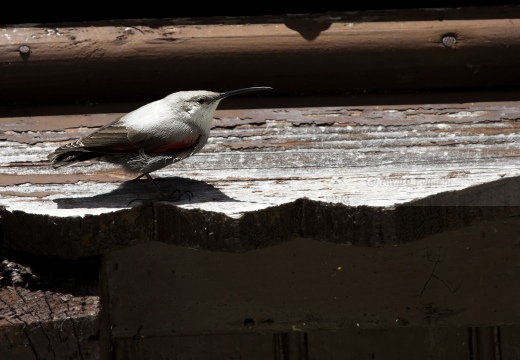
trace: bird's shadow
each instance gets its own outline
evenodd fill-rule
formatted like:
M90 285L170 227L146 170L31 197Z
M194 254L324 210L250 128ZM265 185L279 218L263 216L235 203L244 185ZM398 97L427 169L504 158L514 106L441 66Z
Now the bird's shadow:
M57 205L59 209L86 208L121 208L137 206L152 201L157 201L157 194L152 184L147 179L143 178L124 182L116 189L112 191L92 196L80 197L68 197L58 198L53 200ZM173 193L175 199L176 195L183 194L178 199L167 202L177 205L185 204L202 203L211 201L226 202L237 202L238 200L229 197L213 186L203 181L186 178L176 177L164 177L155 179L156 183L166 195Z

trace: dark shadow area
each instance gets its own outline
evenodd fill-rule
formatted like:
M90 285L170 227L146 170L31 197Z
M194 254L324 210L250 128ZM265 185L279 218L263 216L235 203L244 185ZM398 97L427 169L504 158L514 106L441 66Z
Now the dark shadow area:
M284 22L285 26L297 32L304 38L309 41L316 39L321 33L329 28L332 22L328 19L323 21L316 21L318 20L307 18L309 19L301 18L287 17Z
M395 238L400 244L418 240L430 236L474 225L479 223L498 220L513 220L520 215L520 196L518 191L520 184L520 177L510 177L474 186L461 190L448 191L401 204L395 207L394 214L396 229Z
M460 8L482 6L517 5L515 1L506 1L484 2L480 4L473 2L459 0L457 1L433 1L421 2L420 5L409 2L396 2L388 3L379 1L363 2L331 2L307 3L301 2L288 4L276 3L272 5L252 6L248 7L238 6L234 3L210 2L200 6L172 6L168 7L160 6L146 6L134 7L130 6L109 8L105 6L101 12L98 7L71 7L57 6L53 7L46 3L42 9L35 9L35 5L31 5L28 12L26 5L16 4L11 4L10 11L6 12L0 16L0 24L37 23L50 23L96 21L126 19L159 19L193 17L210 17L258 16L334 12L347 12L351 11L411 9L420 8Z
M506 208L509 207L513 208L520 207L520 177L509 177L469 187L461 190L456 190L443 192L420 199L401 204L398 206L417 207L471 207L478 209L489 207L499 208L502 207Z
M124 182L116 189L110 192L97 195L77 198L60 198L54 200L60 209L85 208L114 208L135 207L150 202L157 201L157 194L152 185L147 179L143 178ZM210 201L233 202L239 201L229 197L213 186L203 181L186 178L174 177L154 178L156 183L166 195L174 193L174 199L179 192L183 194L180 199L170 202L164 201L176 205L191 203L202 203ZM193 195L191 198L188 194Z
M33 290L38 290L66 294L71 294L75 296L99 296L99 269L101 262L101 256L96 256L84 257L76 259L64 259L57 257L42 256L13 250L4 248L1 252L0 262L9 266L0 266L1 270L0 275L3 279L0 287L7 286L15 286ZM32 273L32 280L28 280L24 275L24 281L12 281L19 273Z
M517 101L520 97L520 87L504 87L502 88L472 89L445 89L421 91L364 91L366 90L326 93L303 94L284 96L246 96L235 99L227 99L218 106L217 110L276 109L324 107L383 106L426 104L448 104L490 102L502 102ZM121 102L86 104L79 103L71 104L41 104L37 106L29 104L25 106L0 106L0 112L3 117L70 115L116 113L128 113L146 104L148 102ZM149 98L149 102L159 100L159 98Z

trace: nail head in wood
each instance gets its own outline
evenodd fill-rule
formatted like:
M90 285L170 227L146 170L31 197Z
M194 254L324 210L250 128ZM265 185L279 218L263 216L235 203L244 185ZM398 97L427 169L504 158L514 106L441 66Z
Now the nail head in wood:
M457 39L455 35L451 34L447 34L449 35L443 35L441 39L441 41L444 46L445 47L450 48L454 47L457 43Z

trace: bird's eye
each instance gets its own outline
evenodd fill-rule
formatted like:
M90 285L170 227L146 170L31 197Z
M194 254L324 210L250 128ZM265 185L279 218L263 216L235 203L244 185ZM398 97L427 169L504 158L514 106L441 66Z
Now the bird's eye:
M197 102L200 104L204 104L205 103L205 99L204 98L201 98L197 99Z

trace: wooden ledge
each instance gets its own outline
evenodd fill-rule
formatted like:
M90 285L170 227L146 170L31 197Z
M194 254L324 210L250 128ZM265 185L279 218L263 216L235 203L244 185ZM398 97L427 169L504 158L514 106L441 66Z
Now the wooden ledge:
M37 254L77 257L99 254L141 242L154 240L186 246L228 251L243 251L272 245L300 236L335 242L372 246L403 243L482 220L516 215L520 202L516 194L520 148L516 101L499 103L398 105L354 107L218 110L209 142L200 154L155 173L159 185L165 189L177 188L194 192L191 201L184 199L175 204L161 203L152 204L128 203L135 198L153 198L155 192L146 180L134 181L115 167L97 163L80 165L57 171L49 167L45 156L60 144L87 133L119 114L96 116L38 117L6 118L0 120L0 127L4 132L0 202L5 208L2 212L4 246Z

